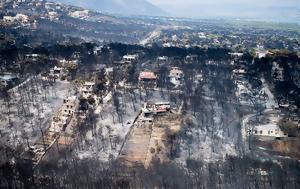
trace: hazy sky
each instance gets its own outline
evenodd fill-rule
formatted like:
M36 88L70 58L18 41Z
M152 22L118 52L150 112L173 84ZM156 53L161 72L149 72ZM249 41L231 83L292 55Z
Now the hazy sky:
M164 10L168 12L171 16L194 17L221 17L258 18L262 18L280 20L291 20L295 21L299 23L300 17L300 0L147 0L150 2L160 7Z
M291 22L300 24L300 0L134 0L136 1L130 0L52 0L55 1L68 2L74 5L81 6L85 4L90 5L86 7L98 10L122 14L127 14L123 10L119 10L118 6L114 10L102 8L111 5L124 4L131 14L140 14L139 10L148 9L153 15L158 14L150 8L148 4L143 1L147 1L161 8L168 16L196 18L217 18L240 19L259 20L281 22ZM139 11L134 11L135 6Z
M180 6L202 5L217 5L224 4L239 5L239 4L243 5L247 5L266 6L300 6L300 0L147 0L150 2L157 5L166 7L169 6L176 7L180 8Z

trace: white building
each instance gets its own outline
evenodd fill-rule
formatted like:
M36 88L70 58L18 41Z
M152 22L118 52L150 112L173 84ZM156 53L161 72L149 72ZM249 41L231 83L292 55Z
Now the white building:
M66 75L67 77L68 72L67 70L61 67L59 67L55 66L54 68L50 69L50 74L48 74L52 77L56 78L56 79L65 77Z
M247 73L245 69L235 69L234 68L233 73L237 75L242 75Z
M259 125L254 127L252 132L252 129L249 130L249 132L253 134L251 135L259 136L263 136L274 137L278 138L287 137L288 135L281 130L276 124L272 123L269 124L265 125Z
M271 137L280 138L284 137L288 137L288 135L281 130L278 125L278 124L280 117L279 117L275 115L270 115L272 116L268 117L269 121L267 123L258 125L254 125L253 127L249 129L249 133L255 136Z
M62 59L60 60L59 61L59 65L63 67L64 68L72 70L76 70L77 69L79 64L79 60L75 59L77 60L70 60Z
M170 82L176 86L180 85L182 82L184 78L184 74L183 72L180 68L176 67L172 67L170 71L169 78L170 78Z
M53 21L54 20L58 20L58 16L57 12L51 11L47 13L49 14L48 15L49 19Z
M72 96L67 98L66 97L63 101L63 104L59 111L57 113L52 119L49 131L54 132L61 132L70 122L73 116L77 109L78 104L77 102L77 98L76 96Z
M171 108L171 106L169 102L148 102L146 103L145 103L142 109L143 116L146 118L152 117L151 116L156 114L168 112Z
M206 39L207 38L204 32L199 32L198 35L199 38L202 39Z
M83 10L79 11L75 11L71 13L70 14L71 17L77 18L81 18L82 19L88 17L90 12L88 11L90 10Z
M62 110L62 114L68 116L74 113L76 108L76 104L77 98L76 96L70 96L72 97L65 98L63 102Z
M14 22L15 21L15 17L9 16L3 16L3 21L6 22Z
M233 52L235 53L229 53L229 55L233 58L241 58L243 55L243 53Z
M39 54L27 54L26 53L25 58L27 61L31 61L35 62L38 61L38 60L43 58L43 55Z
M137 56L139 55L125 55L124 57L123 55L122 62L125 63L132 63L137 62L139 57Z
M15 22L17 21L23 23L28 23L29 19L30 18L26 15L22 14L17 14L17 15L13 17L14 16L3 16L3 21L6 22Z

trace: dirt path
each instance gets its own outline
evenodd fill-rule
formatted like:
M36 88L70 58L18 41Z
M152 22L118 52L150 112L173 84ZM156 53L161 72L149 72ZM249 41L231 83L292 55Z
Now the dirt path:
M132 166L139 164L141 164L148 168L151 164L152 160L157 159L163 162L169 161L170 147L170 136L175 135L181 128L181 118L180 114L167 113L162 115L156 116L153 122L142 121L141 118L137 120L132 129L125 144L119 156L119 160L120 160L127 165Z
M125 142L124 147L123 147L119 156L119 159L126 164L130 166L132 166L136 164L144 164L146 159L147 152L151 136L152 128L152 123L142 123L140 119L136 119L138 120L134 123L133 128L130 132L128 138Z

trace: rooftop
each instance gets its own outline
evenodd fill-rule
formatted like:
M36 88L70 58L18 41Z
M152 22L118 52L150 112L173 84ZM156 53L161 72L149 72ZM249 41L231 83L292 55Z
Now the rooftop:
M126 59L134 59L138 58L138 55L124 55L123 58Z
M157 79L157 77L154 72L141 72L139 76L139 79L153 79L153 80Z
M12 74L4 74L6 75L1 75L0 78L2 80L6 80L6 81L10 80L15 79L18 77Z
M85 81L84 86L92 86L96 84L93 82L86 82Z

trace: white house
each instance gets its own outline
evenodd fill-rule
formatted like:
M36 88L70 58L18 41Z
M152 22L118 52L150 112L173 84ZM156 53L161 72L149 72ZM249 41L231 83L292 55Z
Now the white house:
M137 59L139 58L138 55L125 55L124 57L123 55L122 62L125 63L133 63L139 60Z
M269 117L269 121L268 122L264 124L256 125L249 129L249 134L251 134L255 136L263 136L279 138L285 137L289 136L281 130L278 125L279 117L275 115Z
M31 62L36 62L44 57L42 56L44 55L38 54L26 54L25 56L25 60Z
M72 97L68 97L63 100L63 104L59 111L57 113L52 119L49 131L54 132L61 132L70 122L73 116L76 111L78 105L76 96L70 96Z
M14 16L3 16L3 21L6 22L13 22L17 21L23 23L28 23L29 19L30 18L26 15L22 14L17 14L17 15L13 17Z
M49 19L53 21L54 20L58 20L58 16L57 12L51 11L47 13L49 14L48 15Z
M169 102L149 102L145 103L142 109L143 115L144 117L148 117L153 115L156 114L168 112L171 108L171 106Z
M233 73L237 75L242 75L247 73L245 69L241 68L242 69L235 69L234 68Z
M50 69L50 74L48 74L52 77L57 78L61 78L65 76L67 76L67 70L61 67L59 67L55 66L54 68Z
M70 96L72 97L65 98L63 102L62 110L62 114L64 115L68 115L67 116L72 114L74 113L76 109L76 105L77 97L75 96Z
M14 22L15 21L15 17L9 16L3 16L3 21L6 22Z
M88 10L83 10L79 11L75 11L71 13L70 14L71 17L78 18L85 18L89 16L90 11Z
M202 39L206 39L207 38L204 32L199 32L198 35L199 38Z
M72 60L61 59L60 61L59 59L59 65L63 67L64 68L72 70L76 70L77 69L79 64L79 60L78 59Z
M233 52L235 53L227 53L233 58L241 58L243 55L243 53Z
M252 129L249 130L249 132L256 136L263 136L274 137L278 138L287 137L288 135L281 130L276 124L272 123L265 125L260 125L256 126Z
M170 78L170 82L176 86L180 85L182 82L184 78L184 74L183 72L180 68L176 67L172 67L170 71L169 78Z
M148 87L153 88L157 86L157 77L155 73L154 72L146 71L144 72L140 72L139 79L139 83L140 87Z

